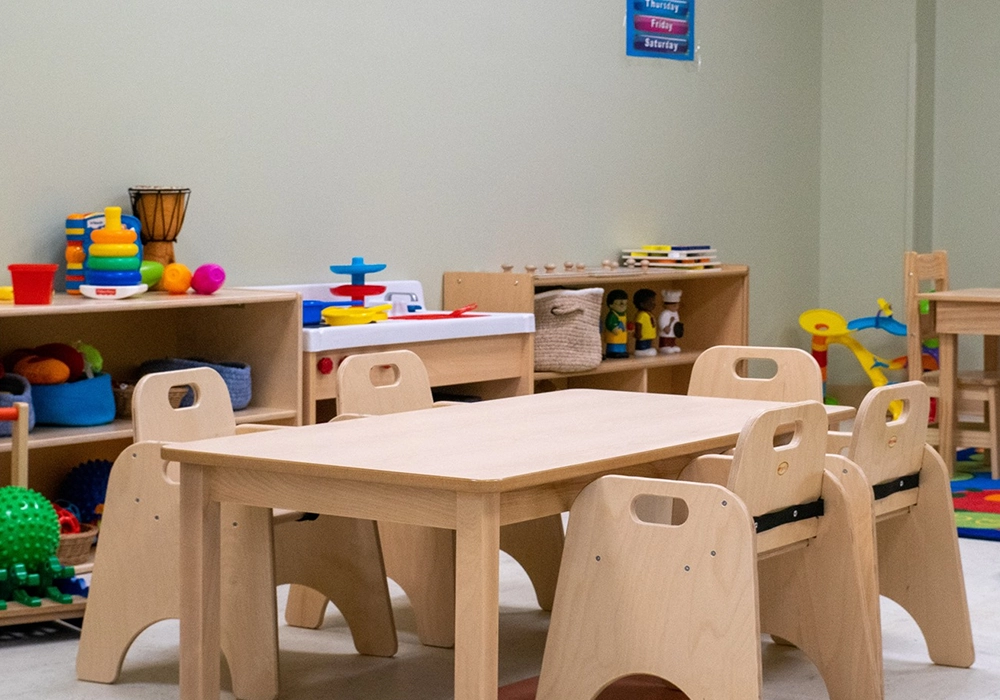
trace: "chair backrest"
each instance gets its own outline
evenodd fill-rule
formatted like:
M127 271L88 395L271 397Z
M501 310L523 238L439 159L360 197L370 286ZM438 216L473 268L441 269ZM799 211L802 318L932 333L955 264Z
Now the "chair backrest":
M338 369L337 414L351 413L355 414L380 415L430 408L433 404L429 378L423 363L415 353L406 350L352 355L344 358Z
M912 380L919 379L923 373L922 348L923 342L930 333L932 324L929 316L921 316L917 295L923 292L934 291L945 291L949 288L947 251L943 251L921 254L914 251L906 251L904 258L904 295L906 306L908 377Z
M708 348L699 356L693 366L688 391L688 395L778 401L823 401L823 386L822 371L817 362L809 353L797 348L774 347L734 346L721 345ZM741 376L744 361L754 359L772 360L776 366L776 373L771 378L753 378Z
M866 396L857 411L847 456L862 469L873 486L920 471L924 453L930 400L927 386L919 380L873 388ZM898 419L888 418L889 404L894 401L901 401L904 406Z
M233 435L235 431L235 421L229 392L224 380L215 370L203 367L198 368L148 374L139 380L134 390L132 400L132 413L135 441L187 441ZM193 405L175 409L170 405L169 396L171 388L177 386L190 386L194 393Z
M632 674L648 674L669 680L694 697L758 698L760 690L760 654L756 564L752 522L746 508L730 491L718 485L620 476L605 476L584 487L572 506L539 682L538 698L596 698L607 683ZM663 501L683 500L687 518L678 525L641 514L661 509L641 503L647 500ZM675 697L654 686L626 697ZM719 666L718 658L731 660Z
M763 410L750 418L742 430L736 445L728 481L728 488L742 498L752 516L756 517L785 508L813 502L820 498L826 459L827 417L823 404L815 401L806 401L783 407Z

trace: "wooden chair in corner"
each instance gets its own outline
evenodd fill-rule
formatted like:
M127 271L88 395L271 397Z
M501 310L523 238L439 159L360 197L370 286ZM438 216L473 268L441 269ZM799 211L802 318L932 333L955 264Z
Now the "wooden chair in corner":
M139 381L133 395L133 420L136 443L123 451L112 468L77 659L77 677L84 680L107 683L117 682L126 652L143 629L160 620L179 617L179 489L174 469L160 457L161 443L231 435L237 431L227 386L214 370L201 368L148 375ZM359 652L386 657L396 652L395 626L374 521L322 516L313 521L298 522L295 514L222 504L222 650L228 660L235 697L250 700L269 700L277 696L278 688L275 585L294 581L314 586L335 601L350 625ZM191 386L195 394L194 405L174 410L167 396L174 386Z
M501 687L498 700L680 700L687 697L720 700L753 700L761 697L761 654L753 525L748 509L734 493L718 485L607 475L584 487L571 508L559 582L547 637L540 676ZM683 521L672 514L684 512Z
M860 468L844 456L826 453L827 415L821 403L810 401L763 411L750 419L741 433L733 455L707 455L697 458L682 471L680 479L724 485L742 499L756 522L761 631L798 646L817 667L832 700L882 700L884 693L878 580L875 561L872 492Z
M379 521L379 532L387 574L403 588L413 607L418 637L426 646L453 647L455 631L455 531ZM430 408L434 405L426 369L417 354L407 350L348 355L338 367L337 415L377 415ZM540 608L551 610L563 547L563 529L560 515L504 526L500 533L501 548L521 564L532 581ZM321 620L326 600L312 591L293 587L286 610L286 622L309 627Z
M931 291L945 291L949 289L948 257L946 251L921 254L914 251L906 251L904 259L904 293L906 304L907 342L907 362L909 379L922 381L927 384L932 397L938 397L939 371L924 371L923 352L925 342L934 335L933 324L929 316L920 313L918 294ZM962 447L989 449L992 478L1000 480L1000 416L997 411L1000 404L1000 374L997 370L998 347L996 337L984 337L985 370L964 370L958 372L955 395L956 402L974 402L983 407L983 422L958 422L955 435L955 444ZM928 430L927 443L934 445L939 444L937 427ZM950 472L954 455L943 455Z
M975 658L965 586L955 525L949 473L939 454L925 442L929 397L927 388L922 382L913 381L872 389L860 405L852 433L830 433L828 450L843 453L864 471L873 488L880 592L900 605L914 618L924 636L931 660L936 664L959 667L970 667ZM903 410L898 419L888 418L889 404L894 401L902 402Z

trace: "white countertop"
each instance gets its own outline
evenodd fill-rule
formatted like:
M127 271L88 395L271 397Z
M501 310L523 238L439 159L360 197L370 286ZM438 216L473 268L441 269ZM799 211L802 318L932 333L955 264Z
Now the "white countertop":
M461 338L530 333L534 332L534 315L527 313L492 313L462 317L427 320L387 320L369 324L311 327L303 329L303 349L306 353L345 348L413 343Z
M308 326L303 328L303 351L318 352L348 348L415 343L462 338L529 333L534 332L534 315L530 313L481 313L473 311L469 315L455 318L415 320L391 319L368 324L337 326ZM391 301L393 295L401 294L422 307L423 295L421 283L412 280L390 281L371 279L365 283L387 286L386 293L366 299L366 305L371 306ZM298 293L305 299L329 301L344 298L331 295L330 288L347 282L333 279L327 283L319 283L258 287L270 291L289 291ZM420 309L419 313L445 313Z

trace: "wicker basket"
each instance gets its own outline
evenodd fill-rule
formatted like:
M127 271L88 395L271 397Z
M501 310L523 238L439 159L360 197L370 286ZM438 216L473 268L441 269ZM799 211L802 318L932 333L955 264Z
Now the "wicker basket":
M132 398L134 391L135 385L130 383L121 383L114 386L114 393L116 409L116 417L122 419L131 419L131 414ZM188 387L182 386L170 388L168 395L169 402L172 408L179 408L181 403L188 391Z
M87 562L97 534L98 526L91 524L82 524L80 533L65 533L60 535L60 542L56 555L60 563L64 566L75 566Z
M577 290L554 290L536 294L534 299L535 329L534 349L535 355L535 371L572 372L587 371L598 366L602 359L602 347L600 331L600 314L603 296L603 288L588 288Z

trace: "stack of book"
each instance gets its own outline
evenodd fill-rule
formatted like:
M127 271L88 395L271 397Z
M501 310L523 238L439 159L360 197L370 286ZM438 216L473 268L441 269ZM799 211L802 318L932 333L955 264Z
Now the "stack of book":
M639 248L627 249L622 249L622 262L626 265L636 265L647 260L650 267L695 270L719 268L721 264L717 258L715 249L709 245L644 245Z

